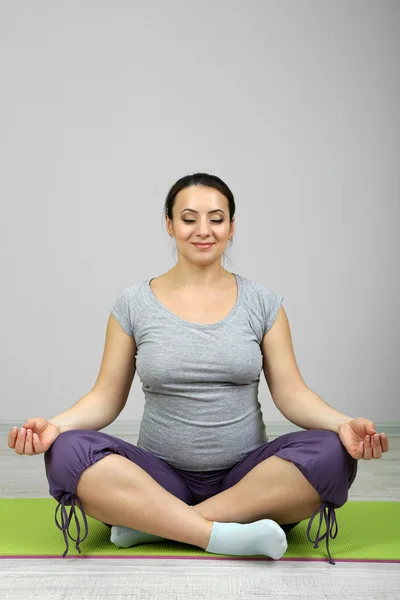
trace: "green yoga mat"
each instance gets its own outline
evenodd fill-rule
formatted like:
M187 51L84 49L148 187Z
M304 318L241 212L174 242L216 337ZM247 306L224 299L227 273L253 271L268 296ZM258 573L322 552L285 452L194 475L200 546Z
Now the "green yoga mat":
M334 562L348 561L363 562L400 562L400 502L366 502L348 501L344 506L335 510L338 529L337 537L329 540L329 547ZM55 521L55 510L57 503L52 497L40 499L0 499L0 558L62 558L65 548L65 543L62 531L57 528ZM109 541L111 529L87 515L89 533L87 538L80 544L81 554L77 550L73 541L69 538L69 550L66 557L99 558L175 558L225 560L274 560L265 556L246 556L242 557L207 553L200 548L171 540L160 543L143 544L126 549L118 548ZM302 522L287 533L288 548L285 554L280 560L327 561L326 540L321 541L316 550L306 536L309 519ZM315 518L310 532L311 538L315 540L320 518L318 514ZM72 518L69 530L72 537L77 538L77 532L74 518ZM81 512L77 507L76 512L81 528L81 538L85 530ZM320 536L325 533L325 520L322 521ZM58 512L58 520L61 524L61 507ZM66 507L68 516L72 508Z

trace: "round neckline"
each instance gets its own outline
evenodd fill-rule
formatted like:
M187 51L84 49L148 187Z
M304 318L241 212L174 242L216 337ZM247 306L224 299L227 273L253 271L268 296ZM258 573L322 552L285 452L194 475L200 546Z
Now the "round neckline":
M147 296L154 306L158 307L159 310L181 324L196 329L215 329L224 325L234 317L240 307L242 300L242 283L240 275L232 273L235 277L237 286L237 296L236 301L231 310L225 318L213 324L203 324L191 322L183 319L171 311L163 304L159 300L150 286L151 281L156 278L149 279L145 281L145 285L148 292Z

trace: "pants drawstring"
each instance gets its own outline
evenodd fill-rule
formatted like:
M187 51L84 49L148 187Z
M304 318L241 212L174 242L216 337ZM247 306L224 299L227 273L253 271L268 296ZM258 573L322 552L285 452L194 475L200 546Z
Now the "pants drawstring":
M82 551L78 545L88 537L88 525L86 516L81 502L77 496L68 493L63 496L56 509L55 514L55 521L57 526L63 533L66 544L66 549L62 557L63 559L68 552L69 546L67 533L71 540L76 542L76 548L81 555ZM76 500L77 501L83 517L85 528L85 532L84 537L80 539L80 524L75 509ZM74 539L70 534L68 529L72 518L72 514L75 518L75 522L78 534L77 539ZM71 501L71 509L68 517L66 512L65 502L70 499ZM61 526L57 520L57 513L61 506Z
M326 500L313 514L308 525L307 536L310 542L315 542L314 549L318 549L319 542L326 538L326 546L329 558L329 564L335 565L330 553L329 546L329 536L333 539L336 538L338 531L338 526L334 506ZM315 540L311 539L310 534L312 523L319 512L320 514L320 520L318 529ZM326 526L326 532L321 536L319 536L323 517L324 515ZM336 530L334 534L332 532L334 526L336 526ZM325 510L326 508L329 514L326 514Z

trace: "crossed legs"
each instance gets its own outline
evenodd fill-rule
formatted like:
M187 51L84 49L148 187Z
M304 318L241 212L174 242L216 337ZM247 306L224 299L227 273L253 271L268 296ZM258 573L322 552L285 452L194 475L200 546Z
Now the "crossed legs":
M200 547L206 549L209 543L213 522L226 522L249 523L262 519L271 519L280 524L298 522L311 516L320 505L321 500L317 492L294 464L276 456L272 456L258 464L240 481L232 487L195 506L191 507L164 489L143 469L128 459L116 454L110 454L90 466L82 474L77 485L77 494L83 505L86 514L100 521L114 525L124 526L147 533Z

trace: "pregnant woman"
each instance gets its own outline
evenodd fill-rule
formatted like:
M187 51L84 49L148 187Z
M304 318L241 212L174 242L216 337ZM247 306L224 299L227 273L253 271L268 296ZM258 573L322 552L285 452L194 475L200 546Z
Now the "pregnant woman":
M335 510L347 501L349 489L356 477L358 460L379 459L389 448L386 434L377 434L373 421L360 417L354 418L334 410L307 386L298 370L282 296L268 286L224 269L220 261L235 229L235 202L231 190L219 177L199 172L179 179L168 193L163 211L168 234L175 239L178 259L174 267L163 275L130 285L116 299L110 309L103 357L98 378L92 390L66 411L48 420L40 417L28 418L20 432L16 426L9 434L8 446L20 454L45 454L45 467L51 494L58 502L56 519L61 508L61 528L68 549L69 525L77 506L82 512L86 533L75 541L77 549L88 534L86 514L111 528L111 542L121 548L168 539L200 547L209 553L235 555L266 555L278 561L287 550L286 532L305 519L310 519L307 536L316 545L325 538L330 564L329 536L337 537ZM141 380L145 403L137 446L100 431L114 421L125 407L136 369ZM262 369L274 403L285 417L303 429L268 441L258 394ZM320 521L316 541L309 537L312 521L319 513ZM323 516L327 532L319 535Z

